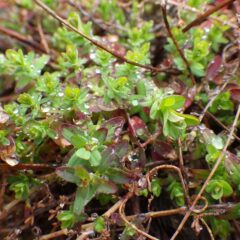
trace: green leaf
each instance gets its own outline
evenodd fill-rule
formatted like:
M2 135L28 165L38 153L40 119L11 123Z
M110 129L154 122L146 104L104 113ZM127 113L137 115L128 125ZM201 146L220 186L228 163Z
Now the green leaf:
M206 192L210 193L213 199L218 200L224 197L230 196L233 192L233 190L230 184L224 180L220 179L212 179L208 184L206 188Z
M69 139L71 139L70 142L75 146L73 147L80 148L84 147L87 143L87 139L85 137L75 134Z
M96 187L94 186L90 183L85 187L78 187L76 194L76 196L73 205L73 210L74 214L79 215L83 212L85 206L92 200L96 193Z
M162 188L161 187L161 180L156 178L154 178L151 183L151 190L154 196L159 197L161 193Z
M223 149L224 145L223 140L220 136L216 135L212 136L211 142L214 147L219 150Z
M165 97L162 101L160 107L161 108L168 108L166 109L170 108L175 110L179 109L183 106L185 102L185 98L183 96L177 95L173 95L171 96Z
M199 124L200 122L200 121L197 117L187 114L183 114L176 112L176 116L177 115L184 118L185 121L188 126L194 126Z
M101 154L97 149L93 149L95 150L92 150L90 158L90 162L91 166L94 166L95 167L100 165L102 158Z
M81 176L81 170L79 169L83 169L79 166L78 165L75 169L72 167L61 167L57 168L56 172L58 176L65 180L65 181L77 184L77 185L81 185L80 184L84 178L82 177Z
M66 228L70 228L74 225L75 221L75 217L72 211L62 211L57 215L57 219L61 222L61 227L62 229Z
M94 228L96 232L100 233L104 230L106 226L105 227L105 222L103 217L98 217L94 222Z
M168 120L174 123L183 121L184 119L184 117L180 115L175 111L173 110L169 110Z
M75 155L80 158L85 160L89 160L91 156L91 152L86 150L85 148L81 148L79 149L75 152Z

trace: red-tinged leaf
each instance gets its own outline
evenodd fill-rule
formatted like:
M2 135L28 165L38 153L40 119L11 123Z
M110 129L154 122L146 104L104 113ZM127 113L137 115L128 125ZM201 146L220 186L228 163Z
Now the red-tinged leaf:
M75 112L74 116L74 120L73 121L78 123L81 122L82 122L88 119L87 115L81 112L77 111L78 112Z
M232 84L228 84L226 88L230 93L231 95L231 99L236 102L239 103L240 101L240 86L238 84L230 83Z
M108 132L109 131L105 128L101 128L99 129L95 132L94 137L97 138L100 143L103 143L106 139Z
M117 187L113 182L100 178L98 178L96 183L97 187L97 193L113 194L114 193L117 191Z
M233 173L236 168L240 168L240 158L236 155L228 151L227 150L226 156L224 161L224 165L226 169L229 174L233 174Z
M196 84L195 86L189 89L188 90L186 94L184 95L186 100L185 99L184 108L185 109L189 108L192 104L197 93L197 89Z
M125 56L127 52L126 48L122 45L119 42L119 37L116 35L107 35L103 37L103 38L108 46L116 53L120 55L121 56Z
M173 147L172 143L169 143L165 141L156 141L155 145L154 143L151 152L151 156L154 161L158 161L164 158L165 159L176 160L178 156L175 149Z
M204 29L208 29L211 28L212 24L212 21L209 19L206 20L201 23L201 27Z
M231 95L231 99L239 103L240 103L240 87L238 88L234 88L230 90Z
M144 114L145 112L148 117L150 113L150 108L146 107L143 108Z
M70 167L67 167L63 166L65 167L60 167L56 169L56 174L63 179L68 182L74 183L78 185L79 183L80 185L81 181L80 177L78 177L75 173L75 172L74 168Z
M119 142L111 145L102 152L102 161L100 167L99 165L99 169L103 169L120 166L120 162L124 156L126 156L130 149L129 143L126 141L121 141Z
M2 107L0 105L0 126L4 124L9 120L9 116L5 113Z
M144 121L140 118L136 116L135 116L131 118L129 122L129 129L132 135L139 137L143 139L145 139L150 136L150 134L146 125Z
M167 67L171 67L173 62L172 59L168 58L165 58L161 64L162 66Z
M121 184L125 184L138 180L140 177L141 173L136 171L137 170L130 171L125 169L123 170L119 168L110 168L106 173L106 174L110 180L116 183Z
M19 160L17 158L15 153L16 149L15 143L13 138L12 137L8 137L7 139L8 143L7 145L0 145L0 159L8 164L8 165L13 166L17 165L19 162Z
M236 15L238 19L239 22L240 16L239 17L240 11L240 2L238 1L234 1L234 3L233 3L235 8L235 12L236 11L238 15Z
M123 128L123 127L125 123L125 118L121 116L117 117L112 118L104 123L102 126L102 128L104 128L108 129L108 132L107 141L111 141L118 140L120 135L121 135Z
M217 85L222 85L223 84L224 74L223 73L219 73L215 78L214 76L213 82Z
M173 89L175 94L181 95L185 92L186 92L187 87L185 83L183 81L175 80L171 82L169 86L172 90Z
M209 64L206 71L206 77L209 81L213 81L214 79L218 74L222 64L222 59L220 55L216 55L214 58Z
M9 5L7 0L6 1L2 0L0 3L0 9L3 9L9 7L10 3Z

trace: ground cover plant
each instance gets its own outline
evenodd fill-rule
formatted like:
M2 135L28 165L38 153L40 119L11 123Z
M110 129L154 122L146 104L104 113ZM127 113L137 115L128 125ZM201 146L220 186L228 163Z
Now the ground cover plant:
M240 95L240 68L239 64L240 42L240 3L236 0L213 0L160 1L90 0L8 0L0 2L0 175L0 239L79 239L139 239L238 239L240 232L240 139L239 135Z

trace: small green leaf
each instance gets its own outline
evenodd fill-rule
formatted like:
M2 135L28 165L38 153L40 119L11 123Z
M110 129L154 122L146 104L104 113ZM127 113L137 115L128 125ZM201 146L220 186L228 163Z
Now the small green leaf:
M73 226L75 222L75 217L73 213L71 212L73 211L64 211L60 212L57 216L57 218L61 223L61 227L62 229L67 228L69 228Z
M83 212L85 206L92 200L96 193L96 187L95 187L91 184L89 184L85 187L78 187L76 194L76 195L73 206L73 210L74 214L79 215Z
M75 152L75 155L80 158L85 160L89 160L91 156L91 152L86 150L85 148L81 148L79 149Z
M185 102L185 98L183 96L179 95L174 95L166 97L162 100L161 105L160 107L163 108L170 108L175 110L179 109L183 106Z
M106 226L105 227L105 222L103 217L98 217L94 222L94 228L96 232L100 233L104 230Z
M101 154L97 149L95 149L91 152L90 161L91 166L94 166L95 167L100 165L102 159Z
M161 193L162 188L161 187L161 180L156 178L154 178L151 183L151 190L154 196L159 197Z
M177 115L184 118L185 121L188 126L194 126L199 124L200 122L198 118L194 116L187 114L183 114L176 112L176 116Z

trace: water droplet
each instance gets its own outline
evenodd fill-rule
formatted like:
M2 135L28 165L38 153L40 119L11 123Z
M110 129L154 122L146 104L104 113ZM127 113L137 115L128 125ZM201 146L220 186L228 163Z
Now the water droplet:
M133 106L137 106L138 105L138 101L137 100L133 100L132 103Z
M42 112L46 113L50 111L51 110L50 107L43 107L45 108L41 108Z
M13 157L14 158L10 157L8 158L6 158L5 161L8 165L13 166L17 165L19 163L19 159L18 161L17 159Z
M144 188L142 187L146 187L146 183L147 183L145 178L140 178L142 179L139 179L138 183L139 187Z
M208 28L204 28L205 32L208 33L209 33L210 29Z
M95 59L96 55L95 53L91 53L90 55L90 59Z
M89 105L85 104L84 103L84 107L87 109L89 109Z
M91 216L91 218L97 218L98 216L98 214L96 213L92 213Z

